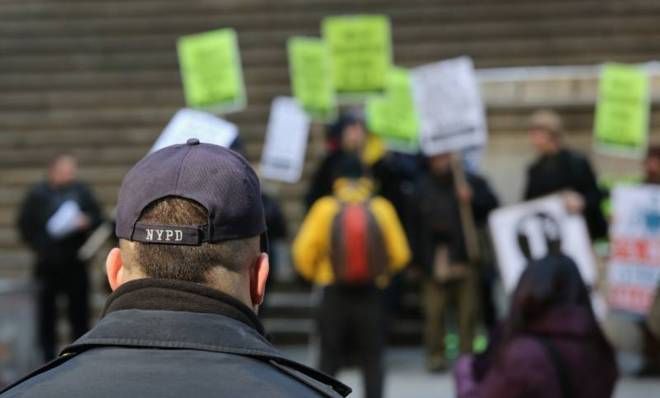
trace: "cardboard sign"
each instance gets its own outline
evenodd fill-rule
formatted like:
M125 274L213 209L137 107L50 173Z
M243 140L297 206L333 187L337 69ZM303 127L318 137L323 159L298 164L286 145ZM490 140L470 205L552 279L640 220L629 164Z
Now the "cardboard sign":
M201 111L189 109L181 109L175 115L168 124L154 144L149 153L159 150L167 146L186 143L189 138L197 138L200 142L205 143L213 144L225 147L229 147L238 136L238 128L233 124L211 114Z
M615 188L612 195L613 201L614 222L611 227L611 249L608 278L609 283L608 298L611 307L646 315L650 307L660 280L660 187L648 185L622 186Z
M637 67L617 64L607 64L602 69L599 85L599 95L596 110L594 131L596 142L596 148L604 152L640 157L645 153L649 128L649 113L650 105L648 76L645 71Z
M242 109L246 102L239 50L235 31L231 29L221 29L213 31L180 37L177 44L180 68L186 102L189 107L221 112L233 111Z
M335 115L336 99L332 82L329 52L325 43L321 39L315 38L296 37L289 39L287 46L288 50L290 77L293 95L306 112L315 119L325 121L332 119Z
M415 68L411 71L415 101L420 120L420 135L422 151L427 155L461 151L468 148L484 146L487 139L487 127L484 108L475 75L472 60L468 57L461 57Z
M261 174L264 178L292 183L298 182L302 173L310 123L309 118L295 100L289 97L276 97L272 104L261 162Z
M333 81L337 94L363 96L377 92L382 92L385 88L387 75L392 65L391 34L389 18L382 15L356 15L352 16L340 16L324 18L322 25L323 37L329 48L331 57Z
M553 195L539 199L498 209L489 216L489 226L495 248L499 269L506 292L512 292L515 288L519 278L530 259L540 259L554 251L558 251L570 257L575 261L586 284L591 285L595 282L596 276L595 262L586 223L581 215L570 214L566 211L562 195Z
M410 75L406 69L400 68L393 68L388 75L385 95L380 97L373 97L368 100L366 108L366 118L368 127L371 132L382 137L391 149L406 152L415 152L419 149L418 140L419 122L413 98Z

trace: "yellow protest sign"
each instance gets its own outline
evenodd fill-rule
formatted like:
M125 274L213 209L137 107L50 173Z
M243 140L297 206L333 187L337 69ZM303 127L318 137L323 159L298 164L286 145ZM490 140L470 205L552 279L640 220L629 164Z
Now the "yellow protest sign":
M233 29L221 29L202 33L184 36L179 39L177 45L180 67L186 102L189 107L220 111L237 110L244 107L246 100L236 33Z
M650 106L648 77L645 71L635 66L616 64L607 64L602 69L599 85L599 95L596 110L594 131L597 148L604 151L637 156L642 156L646 149L649 125L649 110Z
M408 70L401 68L392 68L388 74L385 95L378 97L373 97L368 100L366 108L367 124L371 132L384 138L387 143L394 149L409 151L416 151L419 147L418 137L419 127L419 121L414 102L411 84L411 79Z
M356 15L352 16L339 16L324 18L322 25L323 37L329 47L331 59L333 80L336 92L341 95L362 95L383 91L386 84L387 75L392 65L391 32L389 19L382 15Z
M336 105L336 100L331 78L330 61L329 53L326 45L320 38L294 37L289 40L287 45L289 61L290 76L293 94L297 101L306 112L316 119L327 120L334 116Z

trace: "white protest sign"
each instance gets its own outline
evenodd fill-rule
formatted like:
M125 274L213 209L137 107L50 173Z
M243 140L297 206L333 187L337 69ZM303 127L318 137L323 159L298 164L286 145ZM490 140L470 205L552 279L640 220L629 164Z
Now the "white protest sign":
M614 222L611 227L611 253L609 265L608 279L609 283L608 298L611 307L646 315L651 305L660 279L660 187L648 185L640 186L622 186L615 188L612 194Z
M412 82L416 107L420 120L420 142L422 151L427 155L461 151L467 148L483 146L487 139L487 127L484 109L471 57L460 57L427 65L412 69Z
M151 149L150 153L171 145L186 143L189 138L197 138L200 142L205 143L213 144L225 147L229 147L238 135L238 130L237 126L212 114L206 112L184 108L178 111L171 120L161 134Z
M581 215L569 214L566 210L562 196L558 194L502 208L492 212L488 220L497 258L498 265L506 292L511 292L516 286L519 278L529 260L525 253L532 259L540 259L554 250L560 251L575 261L586 284L592 286L596 278L596 272L595 261L585 221Z
M67 200L60 205L58 209L49 219L46 225L46 228L50 236L54 238L59 239L67 236L74 232L78 229L78 220L83 214L77 202L73 200Z
M277 97L273 101L269 118L266 137L261 160L261 173L264 178L292 183L298 182L302 173L310 123L309 117L293 98L287 97Z

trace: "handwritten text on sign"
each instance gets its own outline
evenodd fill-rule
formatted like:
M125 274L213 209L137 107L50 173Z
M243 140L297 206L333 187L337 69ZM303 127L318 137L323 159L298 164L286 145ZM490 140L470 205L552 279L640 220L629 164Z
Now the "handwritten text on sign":
M646 313L649 309L660 279L660 187L645 185L639 186L618 186L613 192L613 218L614 222L611 229L612 252L609 267L609 301L612 307L642 314Z

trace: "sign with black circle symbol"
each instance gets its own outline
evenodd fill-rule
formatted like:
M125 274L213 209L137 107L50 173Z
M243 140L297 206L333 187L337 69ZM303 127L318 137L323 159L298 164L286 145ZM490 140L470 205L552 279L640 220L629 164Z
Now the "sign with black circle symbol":
M585 221L581 215L571 214L567 212L561 195L553 195L535 200L501 208L493 212L489 218L489 225L495 249L498 266L506 292L513 291L522 272L530 260L539 259L554 253L561 253L570 257L575 261L586 284L591 285L595 282L596 276L595 260Z

